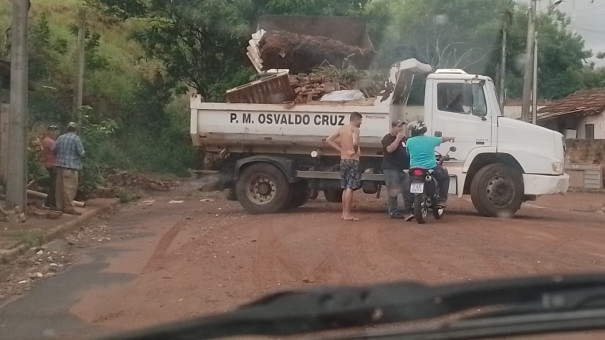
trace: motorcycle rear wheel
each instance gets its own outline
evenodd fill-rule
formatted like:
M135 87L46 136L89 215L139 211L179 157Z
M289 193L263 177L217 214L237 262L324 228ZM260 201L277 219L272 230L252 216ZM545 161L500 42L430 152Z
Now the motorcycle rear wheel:
M418 224L423 224L426 222L428 215L428 208L426 204L426 199L424 194L418 194L414 196L414 201L413 205L414 209L414 215L416 220Z

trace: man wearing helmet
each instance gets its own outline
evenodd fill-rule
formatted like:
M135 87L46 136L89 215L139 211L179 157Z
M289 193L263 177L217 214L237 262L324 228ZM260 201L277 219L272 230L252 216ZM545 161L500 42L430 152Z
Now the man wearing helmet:
M420 121L414 121L408 125L412 137L407 140L407 150L410 156L410 168L415 167L419 167L433 170L433 177L437 180L439 188L439 200L438 204L444 206L446 201L449 187L449 175L441 168L437 166L434 149L442 143L455 140L455 137L439 137L425 136L427 129L426 125Z

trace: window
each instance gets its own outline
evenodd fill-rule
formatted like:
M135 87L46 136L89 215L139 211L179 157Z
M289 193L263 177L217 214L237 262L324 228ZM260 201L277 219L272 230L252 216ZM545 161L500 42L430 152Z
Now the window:
M585 138L588 139L594 139L594 124L586 124L585 127Z
M478 116L485 116L487 113L487 107L482 85L477 84L457 83L439 83L437 86L438 110L453 112L463 114L469 114L471 113Z
M467 100L465 100L465 84L461 83L439 83L437 86L438 109L444 111L454 112L464 114L470 113L470 105L464 105L468 103L468 93L466 93Z

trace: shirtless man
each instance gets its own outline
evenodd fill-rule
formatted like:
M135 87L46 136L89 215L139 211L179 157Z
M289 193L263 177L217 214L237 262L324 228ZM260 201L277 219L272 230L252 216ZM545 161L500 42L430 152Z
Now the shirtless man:
M353 201L353 192L361 188L361 170L359 158L361 153L359 146L359 131L362 121L362 115L358 112L353 112L350 116L350 123L341 127L326 139L326 142L340 153L341 188L343 189L342 198L343 207L342 220L360 220L351 215L351 209Z

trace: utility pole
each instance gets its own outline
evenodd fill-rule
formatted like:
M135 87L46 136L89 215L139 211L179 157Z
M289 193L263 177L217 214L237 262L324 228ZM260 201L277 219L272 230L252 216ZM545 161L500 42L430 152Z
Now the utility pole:
M500 67L499 98L499 102L501 114L504 114L505 90L506 59L507 34L510 18L510 10L509 6L513 5L509 3L505 9L504 14L502 30L502 39L501 58Z
M505 83L506 61L506 55L507 33L506 27L503 31L502 40L501 63L500 75L499 94L499 102L501 114L504 114L505 90Z
M82 105L85 62L85 14L84 9L80 8L78 10L78 25L77 48L77 53L76 64L77 66L74 96L73 113L73 121L77 122L79 127L81 124L81 118L80 109Z
M525 61L523 84L522 109L521 119L526 122L530 122L529 112L532 77L533 56L535 32L535 26L536 4L537 0L531 0L528 22L528 26Z
M534 40L533 64L533 78L532 101L532 124L537 125L537 78L538 62L537 58L538 52L538 33L536 30Z
M26 189L27 167L26 147L28 112L27 106L28 100L28 66L27 43L27 27L29 0L12 0L11 52L10 111L9 110L8 153L7 186L6 195L9 207L19 206L25 209L26 203Z

